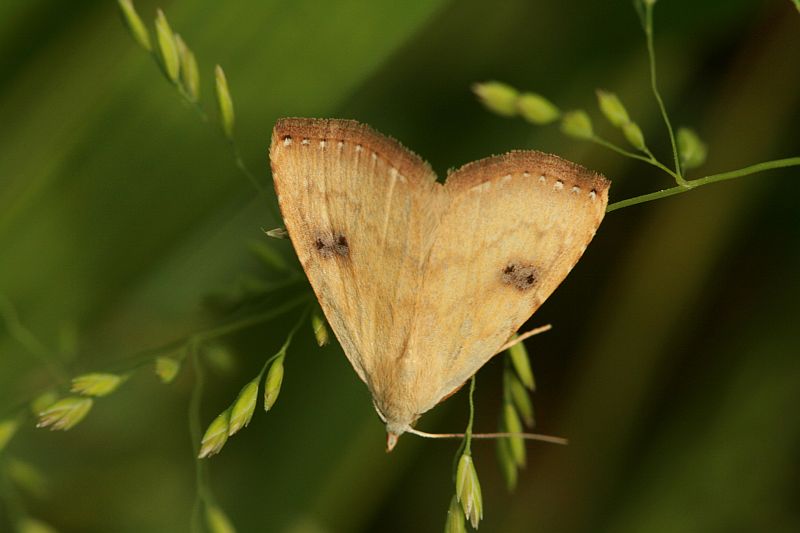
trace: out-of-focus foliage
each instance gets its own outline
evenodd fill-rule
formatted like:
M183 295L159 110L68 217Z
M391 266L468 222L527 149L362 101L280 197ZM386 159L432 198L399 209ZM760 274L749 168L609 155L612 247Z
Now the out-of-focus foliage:
M795 325L800 319L800 181L789 168L610 213L583 260L529 324L554 323L553 331L527 340L537 381L537 430L570 437L569 447L530 444L511 496L490 442L472 442L483 502L481 531L641 532L794 531L800 529L797 495L800 457L800 342ZM128 356L257 308L270 309L306 288L288 240L267 239L262 232L280 225L269 206L236 171L226 139L183 102L127 31L114 0L10 0L0 4L0 292L43 347L0 327L0 424L20 405L77 376L111 370ZM489 114L470 91L473 82L494 79L552 98L563 110L589 108L595 86L617 93L661 160L671 157L649 84L641 29L630 3L454 0L140 1L134 2L157 45L151 23L159 6L198 60L201 98L216 121L214 64L223 65L236 110L236 138L243 158L263 184L269 181L267 150L272 123L281 115L356 118L400 139L431 162L438 173L480 157L516 148L538 148L578 161L611 177L616 201L671 185L667 175L547 129ZM228 520L240 531L441 531L452 495L452 458L457 444L403 437L391 455L384 453L385 434L368 397L335 341L319 349L312 328L305 324L287 352L279 399L268 413L256 408L249 425L207 462L222 525ZM78 400L92 409L69 433L34 430L34 415L7 422L17 430L0 453L0 530L43 522L63 531L188 531L195 492L195 463L187 416L193 369L164 367L158 371L137 372L108 397ZM800 17L789 1L657 2L656 35L661 89L675 124L691 124L711 149L702 171L714 172L796 154L800 104ZM207 369L201 410L204 428L225 409L282 344L300 316L299 310L226 339L224 364ZM475 431L493 431L503 404L503 366L499 358L478 375ZM421 430L458 432L466 424L466 396L461 392L421 419ZM46 480L46 495L29 492L11 475L19 461L35 466ZM265 242L284 269L268 268L250 251L252 242ZM618 135L595 111L590 113L595 130ZM52 393L36 412L59 405ZM293 283L271 293L268 286L288 279Z

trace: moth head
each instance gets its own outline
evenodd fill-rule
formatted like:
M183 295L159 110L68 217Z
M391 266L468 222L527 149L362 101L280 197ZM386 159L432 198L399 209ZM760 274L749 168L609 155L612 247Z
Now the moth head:
M385 423L387 435L387 452L391 452L394 448L400 436L410 430L413 423L419 416L418 414L409 420L405 420L386 415L381 409L376 402L372 401L376 411L381 420Z
M391 452L395 446L399 437L404 433L410 429L410 425L406 423L400 423L386 422L387 440L387 452Z

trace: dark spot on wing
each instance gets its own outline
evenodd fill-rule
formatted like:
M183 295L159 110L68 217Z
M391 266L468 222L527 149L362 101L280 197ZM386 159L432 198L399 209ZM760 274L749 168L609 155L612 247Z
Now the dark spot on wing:
M323 258L328 258L337 256L345 258L349 256L349 244L346 237L338 231L330 234L318 234L314 241L314 247Z
M538 275L536 269L533 265L511 262L503 269L501 277L503 283L512 286L518 290L522 291L526 291L532 288L536 284Z

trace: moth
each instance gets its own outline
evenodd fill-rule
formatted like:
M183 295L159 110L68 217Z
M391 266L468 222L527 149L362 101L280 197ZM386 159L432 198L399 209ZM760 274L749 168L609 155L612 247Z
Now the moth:
M288 235L325 315L354 370L370 390L376 411L385 423L389 449L426 412L457 390L493 356L540 306L575 266L604 217L610 183L603 176L556 156L536 151L515 151L469 163L449 174L441 184L429 165L399 143L354 120L286 118L276 122L269 151L275 190Z

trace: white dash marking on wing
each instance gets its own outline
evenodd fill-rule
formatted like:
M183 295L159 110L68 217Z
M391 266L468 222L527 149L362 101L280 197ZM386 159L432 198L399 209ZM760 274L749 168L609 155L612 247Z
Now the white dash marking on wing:
M398 176L398 172L396 168L392 167L389 172L390 176L390 184L384 209L385 215L383 223L381 245L381 250L383 250L385 245L388 234L391 211L391 205Z

